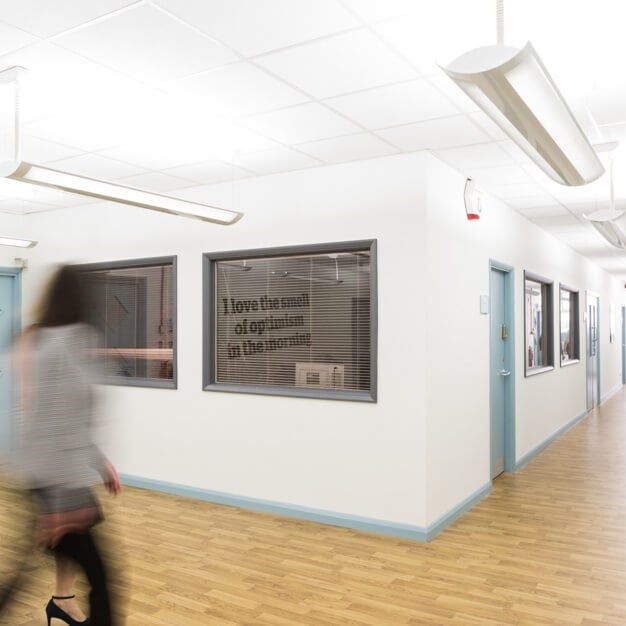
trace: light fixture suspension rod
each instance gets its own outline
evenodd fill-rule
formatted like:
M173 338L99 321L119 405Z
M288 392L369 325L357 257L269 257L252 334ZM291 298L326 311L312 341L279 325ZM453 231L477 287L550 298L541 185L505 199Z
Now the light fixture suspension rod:
M25 71L21 66L14 66L0 71L0 86L6 86L6 91L3 90L3 95L7 97L7 108L5 109L8 113L7 117L3 119L3 123L12 124L12 128L6 134L7 142L8 146L2 146L2 151L3 159L5 155L11 160L15 161L19 160L21 151L20 146L20 79L21 73ZM10 95L6 92L10 91Z
M20 160L21 155L20 134L20 75L18 70L16 74L14 86L14 130L13 128L14 136L14 159L16 162Z
M615 208L614 184L613 169L613 160L612 155L613 154L609 153L609 173L610 185L609 208L613 211Z
M504 39L504 28L503 15L504 11L503 4L504 0L496 0L496 20L497 42L498 45L503 45Z

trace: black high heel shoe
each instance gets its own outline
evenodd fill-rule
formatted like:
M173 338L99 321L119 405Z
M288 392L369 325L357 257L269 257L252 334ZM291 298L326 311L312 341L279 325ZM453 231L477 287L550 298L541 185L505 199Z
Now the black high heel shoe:
M51 626L51 622L52 618L61 620L69 626L89 626L90 622L89 618L80 622L71 617L68 613L59 607L54 601L56 599L63 600L75 598L75 595L67 596L54 596L53 594L46 607L46 613L48 624L48 626Z

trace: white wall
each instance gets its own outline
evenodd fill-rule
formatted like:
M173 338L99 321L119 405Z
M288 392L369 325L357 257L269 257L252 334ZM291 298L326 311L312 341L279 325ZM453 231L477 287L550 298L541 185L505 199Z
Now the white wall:
M31 217L32 236L40 240L24 278L26 302L39 288L44 276L39 265L50 260L89 262L174 254L178 255L178 390L107 388L110 413L116 417L119 444L113 454L121 472L159 480L330 511L422 526L426 524L424 491L423 347L420 333L407 334L402 323L406 318L417 328L423 327L423 295L417 288L406 289L407 279L417 287L425 280L423 265L416 263L416 252L423 249L425 154L383 159L274 176L206 188L205 201L243 209L247 215L236 226L222 227L109 204L103 209L71 209ZM379 241L379 402L374 404L208 392L201 391L202 337L202 252L374 238Z
M151 479L335 512L426 527L489 482L489 318L479 313L479 295L489 293L489 258L515 266L517 398L516 455L521 458L586 409L584 363L525 379L523 365L523 272L524 268L581 290L592 289L600 294L602 316L602 394L620 383L619 346L608 342L608 301L622 303L620 288L608 275L494 199L487 199L479 222L466 221L462 198L464 178L424 152L208 186L194 191L192 197L247 213L236 226L221 227L110 204L28 216L26 234L42 242L28 254L31 266L24 274L25 309L42 286L47 262L91 262L169 255L178 255L178 390L107 387L107 412L116 422L117 444L111 453L121 472ZM371 238L378 239L379 399L376 404L262 396L202 391L202 252Z
M465 217L463 194L465 178L433 157L428 164L428 323L427 444L427 518L432 522L482 487L489 479L489 316L479 313L479 296L489 294L489 260L493 259L514 267L515 277L516 459L521 459L586 409L586 379L584 323L582 318L585 290L596 291L600 297L601 323L601 395L606 395L622 383L619 341L609 344L609 303L623 304L623 287L605 272L494 198L485 196L480 221L468 221ZM554 334L559 337L558 290L559 281L581 291L581 354L583 358L579 364L561 368L558 362L552 371L529 377L524 376L524 336L523 277L524 269L554 281L555 297Z
M4 214L0 214L0 236L29 239L28 231L30 230L30 226L26 224L26 218L20 215ZM29 250L15 247L0 246L0 267L7 267L12 268L16 267L14 259L21 257L27 257L29 254Z

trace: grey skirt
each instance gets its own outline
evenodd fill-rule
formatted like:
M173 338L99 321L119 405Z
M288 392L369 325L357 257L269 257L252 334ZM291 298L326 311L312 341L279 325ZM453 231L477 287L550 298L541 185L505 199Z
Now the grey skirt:
M45 515L55 513L60 513L92 508L98 511L97 519L96 523L102 520L102 514L100 504L97 498L89 487L85 487L71 488L63 486L47 486L45 487L31 489L37 501L40 514Z

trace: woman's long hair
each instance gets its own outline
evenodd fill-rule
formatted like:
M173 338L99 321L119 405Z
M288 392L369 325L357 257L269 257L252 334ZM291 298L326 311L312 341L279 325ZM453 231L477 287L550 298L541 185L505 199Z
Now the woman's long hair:
M47 327L67 325L86 321L85 290L85 284L78 271L69 265L63 265L54 273L49 282L39 306L36 325L40 327Z

